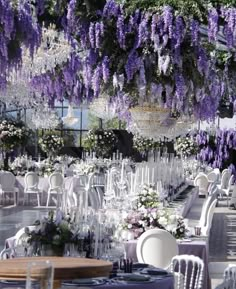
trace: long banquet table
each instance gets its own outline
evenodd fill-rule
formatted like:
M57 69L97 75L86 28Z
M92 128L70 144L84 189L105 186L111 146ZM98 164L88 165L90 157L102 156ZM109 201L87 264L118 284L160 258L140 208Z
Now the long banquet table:
M180 256L182 254L194 255L200 257L204 262L204 270L203 285L202 289L211 289L211 281L209 276L208 265L208 255L209 257L208 241L206 240L202 240L198 239L200 240L184 241L185 240L181 241L178 242L179 252ZM136 252L137 240L132 240L124 243L126 255L127 258L132 258L136 263L137 259Z

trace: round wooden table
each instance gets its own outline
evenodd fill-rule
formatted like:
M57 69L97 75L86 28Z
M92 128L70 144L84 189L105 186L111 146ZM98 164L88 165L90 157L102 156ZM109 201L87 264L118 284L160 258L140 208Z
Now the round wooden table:
M112 263L106 261L93 259L83 258L59 257L27 257L25 258L18 258L12 259L0 260L0 279L11 280L19 280L26 279L27 275L27 267L29 262L45 261L48 260L51 262L54 268L54 288L59 288L62 280L69 280L77 278L84 278L99 277L108 276L112 269ZM37 273L35 273L34 278L37 279Z

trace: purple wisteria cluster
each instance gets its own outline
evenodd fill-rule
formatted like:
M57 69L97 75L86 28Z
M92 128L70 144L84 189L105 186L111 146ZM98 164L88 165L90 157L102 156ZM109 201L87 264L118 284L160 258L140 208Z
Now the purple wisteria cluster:
M10 71L14 69L19 69L21 65L22 59L22 47L25 46L30 52L31 57L33 57L34 51L39 47L41 39L41 29L36 20L32 14L32 7L28 1L22 1L24 0L17 1L16 0L17 4L12 1L0 0L0 89L5 89L7 82L7 77Z
M233 173L236 175L236 168L235 164L236 158L236 131L232 129L228 130L223 130L219 129L214 133L210 133L206 131L199 131L195 138L197 143L200 148L200 150L197 155L197 159L202 162L210 165L214 168L218 168L223 169L227 167L230 167Z
M236 9L232 8L217 9L211 8L208 14L208 36L201 33L201 23L195 19L187 19L178 14L169 6L165 6L157 11L146 11L138 10L128 14L124 6L113 0L107 0L103 8L97 10L94 14L78 13L78 0L69 0L66 18L64 25L65 32L71 44L75 51L66 64L62 67L54 69L32 80L33 87L47 96L52 105L55 99L60 100L65 96L78 101L86 100L91 101L105 91L119 107L120 102L113 99L122 95L129 95L131 103L148 102L155 103L168 108L174 112L185 114L194 114L196 119L210 119L215 118L220 101L226 92L221 86L227 77L227 70L219 69L216 58L209 45L214 47L218 38L218 31L222 30L225 37L228 50L231 51L235 43L236 27L235 21ZM221 22L223 29L219 28ZM231 85L229 80L227 86Z

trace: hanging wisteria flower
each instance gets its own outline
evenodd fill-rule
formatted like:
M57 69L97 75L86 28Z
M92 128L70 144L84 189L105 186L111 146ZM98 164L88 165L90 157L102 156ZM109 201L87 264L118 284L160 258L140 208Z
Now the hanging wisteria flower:
M11 1L0 0L0 64L0 88L5 90L7 81L7 77L13 69L19 70L22 62L22 50L23 46L29 50L31 57L39 46L41 41L41 31L40 27L37 22L37 20L33 17L31 4L27 1L18 1L15 3Z
M61 10L67 11L67 15L60 15L63 20L63 26L73 48L80 59L80 64L74 69L63 70L68 63L58 66L55 71L49 71L33 80L34 86L42 90L42 95L48 97L49 103L53 105L56 100L62 100L63 96L74 99L80 104L83 100L91 101L98 96L100 92L105 92L113 98L118 97L117 91L129 96L132 103L137 104L143 101L152 102L154 98L150 92L153 87L162 86L161 106L170 108L174 114L177 109L179 114L194 114L195 118L202 120L215 118L221 99L226 93L230 103L235 100L233 92L236 88L235 61L233 55L221 59L216 55L225 54L219 49L227 44L229 52L235 43L235 8L226 6L222 9L214 3L210 6L203 4L200 9L199 4L191 0L184 3L177 0L173 6L164 5L162 0L154 4L149 2L137 2L136 9L133 1L117 1L113 0L101 1L78 1L70 0L67 7L63 2ZM2 45L1 52L5 55L6 46L1 40ZM227 88L223 92L219 87L225 83ZM5 35L9 35L12 26L10 25ZM4 84L0 74L0 86ZM118 79L122 74L122 86ZM57 5L50 7L58 10ZM218 34L220 43L217 42ZM73 62L74 58L67 61Z
M107 83L110 77L109 61L109 60L108 56L105 56L102 63L102 74L104 83Z
M192 19L190 28L191 30L191 40L193 45L196 46L198 45L199 41L199 22L197 20L193 20Z
M217 38L218 26L218 18L219 18L218 14L217 9L213 8L209 11L209 13L208 20L209 18L208 27L208 37L210 41L211 42L215 42Z
M222 130L218 129L215 133L210 134L209 132L205 131L199 131L195 138L200 149L197 155L197 159L202 162L215 168L223 169L230 166L233 172L235 166L233 162L233 158L236 152L236 133L234 129L228 130Z

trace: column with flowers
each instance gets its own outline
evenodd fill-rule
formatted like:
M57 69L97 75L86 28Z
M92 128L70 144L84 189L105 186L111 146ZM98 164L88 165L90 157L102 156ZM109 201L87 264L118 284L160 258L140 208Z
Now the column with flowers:
M14 149L19 148L26 143L30 135L30 131L23 123L14 121L15 120L4 120L0 121L0 145L2 156L3 162L3 166L4 170L8 170L8 162L10 154Z
M101 158L110 157L111 153L117 142L117 138L113 131L111 130L93 129L88 132L86 136L83 140L83 146L87 151L91 151L95 152L97 157L103 157Z
M56 155L61 148L63 147L64 143L63 138L55 134L47 134L39 138L39 145L42 150L43 151L48 155L49 159L52 159L54 157L56 157Z

